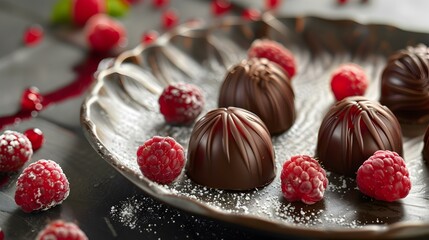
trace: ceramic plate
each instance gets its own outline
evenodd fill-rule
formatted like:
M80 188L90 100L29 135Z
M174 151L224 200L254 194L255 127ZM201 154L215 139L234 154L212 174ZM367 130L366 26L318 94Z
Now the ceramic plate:
M279 175L283 163L293 155L302 154L314 155L318 129L325 113L334 102L330 87L330 77L332 70L342 63L351 62L361 65L369 76L370 86L366 94L369 99L378 100L380 75L388 56L397 50L410 45L429 42L429 34L409 32L385 25L364 25L353 21L331 20L310 17L296 18L276 18L268 14L262 20L249 22L233 18L229 18L207 25L192 21L161 36L154 44L140 46L119 56L112 66L97 74L97 81L82 106L82 124L89 141L102 157L122 174L148 194L170 205L190 212L249 227L287 235L330 238L382 238L420 235L429 233L428 169L422 161L421 152L423 145L422 139L426 126L403 126L405 159L410 172L413 188L405 199L391 203L372 200L362 195L357 189L354 180L328 172L330 183L323 200L310 206L300 203L289 203L282 198ZM211 189L193 183L184 173L171 185L160 185L152 182L142 176L137 165L135 153L139 145L154 135L169 136L173 137L186 148L192 127L175 127L167 125L159 111L157 99L162 90L167 84L180 81L194 83L202 88L206 98L205 112L217 107L218 90L228 68L245 58L246 51L254 39L269 38L282 43L295 54L298 65L298 73L292 82L296 97L297 119L292 128L285 133L272 139L275 147L277 167L277 176L271 184L263 188L245 192L233 192Z

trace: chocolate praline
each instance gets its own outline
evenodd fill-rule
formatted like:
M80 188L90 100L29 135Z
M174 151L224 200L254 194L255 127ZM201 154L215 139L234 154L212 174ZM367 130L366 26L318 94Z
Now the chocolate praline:
M229 190L247 190L267 185L275 178L275 163L273 146L271 141L271 137L265 125L258 116L244 109L232 107L215 109L209 112L196 123L191 134L188 147L188 159L186 167L186 172L190 179L197 183L208 187Z
M381 93L380 102L388 107L395 114L399 121L406 123L424 123L429 121L429 50L425 45L421 44L415 47L409 47L396 53L390 57L386 66L382 74L381 87Z
M242 62L230 69L221 87L218 103L219 107L226 107L233 106L246 109L256 114L263 120L271 134L279 134L289 129L294 123L296 116L294 102L294 93L289 79L282 69L276 64L266 59L251 58Z
M376 102L360 96L343 99L332 106L323 119L319 130L316 154L320 162L328 169L337 173L349 176L355 176L356 172L363 162L369 158L376 150L389 150L397 152L401 157L403 154L402 137L400 124L392 112L386 107Z

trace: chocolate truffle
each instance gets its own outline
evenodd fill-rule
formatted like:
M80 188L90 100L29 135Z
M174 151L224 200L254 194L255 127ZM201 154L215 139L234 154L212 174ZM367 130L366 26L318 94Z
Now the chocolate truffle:
M199 184L209 187L230 190L247 190L267 185L275 178L275 163L273 146L271 141L271 137L265 125L258 116L244 109L232 107L215 109L209 112L196 123L191 134L188 149L188 159L186 167L186 172L190 179Z
M381 95L380 102L388 107L395 114L399 121L407 123L423 123L429 121L429 51L427 47L421 44L415 47L409 47L405 50L401 50L390 57L386 66L382 74L381 87Z
M328 112L323 119L319 130L316 154L322 164L328 169L337 173L349 176L355 176L356 172L363 162L369 158L376 150L389 150L394 151L402 156L403 152L401 129L399 122L391 111L377 102L369 100L361 96L356 96L343 99L335 104Z
M219 107L226 107L233 106L246 109L254 113L260 117L266 125L271 134L279 134L290 128L293 124L296 117L294 103L294 93L289 79L282 69L276 64L266 59L252 58L248 60L244 60L239 64L233 67L228 73L221 87L219 99Z

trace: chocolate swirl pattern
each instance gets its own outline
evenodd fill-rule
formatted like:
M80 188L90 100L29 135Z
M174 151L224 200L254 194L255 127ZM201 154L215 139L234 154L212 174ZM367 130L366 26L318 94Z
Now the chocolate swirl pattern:
M350 176L354 176L360 165L372 155L376 150L389 150L397 152L401 157L403 153L401 129L399 122L390 110L377 102L371 101L362 96L346 98L336 103L328 112L323 120L319 130L318 140L316 153L319 160L325 167L337 173Z
M226 107L233 106L246 109L254 113L260 117L267 126L271 134L279 134L290 128L294 123L296 116L294 102L294 93L290 81L287 76L279 66L266 59L261 59L253 58L248 60L244 60L239 64L233 67L228 73L221 87L218 103L219 107Z
M397 117L401 122L418 123L429 122L429 51L426 45L421 44L415 47L408 47L407 49L399 51L390 57L386 66L382 74L381 89L381 95L380 102L388 107Z
M274 152L271 137L264 123L255 114L240 108L231 107L215 109L209 112L196 123L191 134L188 149L188 159L186 167L187 175L195 182L199 184L214 188L233 190L246 190L264 186L271 182L275 176L275 167Z

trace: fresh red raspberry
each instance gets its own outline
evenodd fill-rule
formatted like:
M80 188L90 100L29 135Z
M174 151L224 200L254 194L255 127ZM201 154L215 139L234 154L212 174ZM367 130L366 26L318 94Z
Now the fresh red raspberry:
M38 44L43 38L44 34L43 32L43 28L39 25L35 25L30 27L24 32L23 41L26 46L34 46Z
M38 111L42 110L43 106L42 104L43 98L43 97L40 93L38 88L36 87L31 87L29 88L24 90L24 91L21 98L21 109L27 111Z
M196 119L203 109L205 101L201 90L196 86L192 84L182 83L175 83L177 84L172 84L166 87L163 92L159 98L160 111L164 116L166 122L173 125L187 125L192 123Z
M261 15L260 11L257 9L251 8L250 8L243 10L243 11L241 15L243 19L248 20L252 20L254 21L260 19Z
M5 237L4 233L1 229L0 227L0 240L4 240L5 238Z
M308 205L313 204L322 199L326 188L327 188L328 182L325 171L315 159L305 155L298 155L293 157L284 163L281 174L281 186L284 198L290 202L297 201L301 201Z
M174 26L178 23L179 19L179 17L175 10L169 9L162 13L161 18L162 26L167 29L168 29Z
M126 32L122 24L106 15L102 14L98 14L90 18L85 26L86 38L89 45L93 50L100 52L105 52L119 46L126 38Z
M180 174L184 165L184 152L183 147L172 138L170 137L166 137L154 136L138 148L137 153L137 162L144 176L153 181L163 184L168 184L175 180Z
M271 40L265 39L256 39L252 44L248 51L248 57L251 58L255 57L258 58L265 58L277 64L283 68L291 80L296 72L296 63L294 55L287 49L279 43Z
M106 11L106 1L104 0L72 0L72 19L73 23L79 26L84 26L87 21L93 16L101 13L105 13Z
M144 44L150 44L154 42L158 37L158 32L154 30L149 30L151 31L144 32L142 36L141 42Z
M44 137L43 133L40 129L36 128L32 128L25 131L24 134L30 141L31 142L33 151L38 151L36 150L40 149L44 142Z
M363 69L359 66L355 64L349 63L348 64L344 64L340 66L333 72L331 82L331 88L336 99L338 101L350 96L363 96L368 86L368 81L365 73Z
M84 232L75 224L71 222L65 222L61 220L56 220L47 225L44 229L39 232L36 238L36 240L49 240L53 239L58 240L87 240L88 238Z
M266 9L270 10L275 9L279 7L281 3L281 0L265 0L265 5Z
M6 172L15 171L22 167L31 157L33 153L32 145L28 138L24 135L18 132L7 130L0 136L0 172Z
M364 162L358 170L356 179L358 188L362 193L375 199L391 202L406 197L411 189L411 183L408 170L402 157L401 157L395 152L387 150L377 150L370 158Z
M161 8L165 6L169 5L170 1L168 0L152 0L152 5L157 8Z
M17 188L15 194L15 203L20 206L24 212L30 212L40 210L46 210L59 204L60 204L68 197L70 189L68 180L61 168L56 162L42 159L29 165L18 178L17 183Z
M211 6L212 12L215 16L219 16L224 14L231 10L232 8L231 2L228 0L212 0Z

